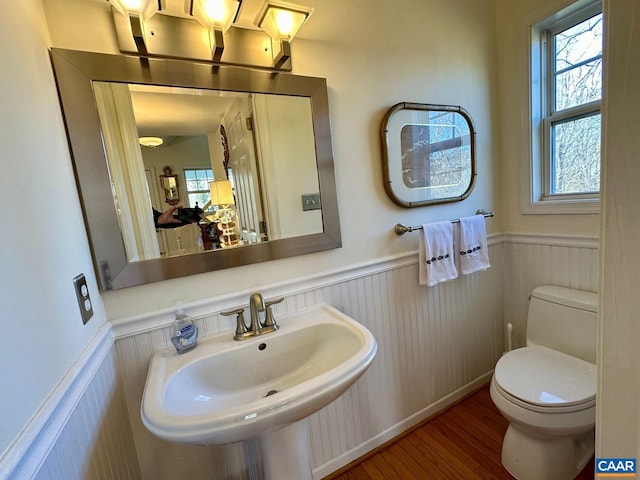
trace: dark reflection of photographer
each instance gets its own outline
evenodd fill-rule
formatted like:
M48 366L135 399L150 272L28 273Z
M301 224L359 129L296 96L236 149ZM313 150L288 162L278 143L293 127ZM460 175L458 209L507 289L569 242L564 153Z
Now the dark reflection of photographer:
M197 207L189 209L183 209L181 205L175 205L162 212L153 209L154 223L156 228L175 228L198 221L200 218L199 214L202 210ZM176 217L174 214L177 209L179 214Z

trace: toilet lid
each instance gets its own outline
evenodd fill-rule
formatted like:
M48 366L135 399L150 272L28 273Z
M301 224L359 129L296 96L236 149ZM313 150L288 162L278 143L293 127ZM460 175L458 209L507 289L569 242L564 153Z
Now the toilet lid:
M596 365L554 350L540 346L531 346L514 350L504 355L497 363L494 374L494 380L502 390L516 398L533 405L544 407L568 407L595 401L596 383Z

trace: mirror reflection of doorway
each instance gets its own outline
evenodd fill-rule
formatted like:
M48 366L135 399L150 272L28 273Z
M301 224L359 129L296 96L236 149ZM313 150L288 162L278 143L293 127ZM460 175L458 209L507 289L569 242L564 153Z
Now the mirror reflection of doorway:
M252 117L249 98L238 98L225 117L224 121L228 137L229 151L229 166L231 170L235 192L238 222L242 239L245 244L258 243L262 241L260 226L264 219L258 174L256 154L252 124Z
M149 191L150 202L153 208L158 211L162 211L162 206L159 189L155 180L158 176L155 167L145 167L145 174ZM167 255L167 243L166 238L162 229L156 229L161 258Z

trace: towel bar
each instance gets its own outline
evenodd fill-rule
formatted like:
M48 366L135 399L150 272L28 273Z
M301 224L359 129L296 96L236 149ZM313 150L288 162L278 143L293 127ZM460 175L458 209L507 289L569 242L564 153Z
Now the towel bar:
M423 226L406 226L399 223L395 225L394 231L398 236L402 235L405 233L423 229ZM485 211L481 209L476 211L476 215L482 215L486 218L494 217L494 213ZM452 219L450 223L459 223L461 219Z

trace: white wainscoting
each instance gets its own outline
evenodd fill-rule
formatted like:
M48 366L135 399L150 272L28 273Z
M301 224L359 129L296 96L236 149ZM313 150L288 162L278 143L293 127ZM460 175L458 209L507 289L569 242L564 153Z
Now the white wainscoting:
M0 458L0 479L13 480L137 480L141 478L121 384L117 376L116 355L110 326L106 323L20 434Z
M418 286L416 255L378 262L293 284L265 287L265 293L287 297L275 312L282 314L322 302L329 303L368 327L378 340L379 352L370 369L342 397L308 419L314 477L320 479L390 439L486 382L504 346L504 323L513 322L516 346L523 343L528 293L537 285L549 284L594 291L598 290L598 239L520 235L504 235L490 240L491 269L430 288ZM258 446L254 443L221 447L190 447L166 443L150 435L140 422L139 408L149 360L153 352L170 344L167 328L151 313L115 327L118 338L113 347L110 326L105 326L0 460L0 479L75 480L261 479ZM201 301L196 308L213 313L199 315L196 321L204 335L233 331L233 322ZM241 297L211 300L218 308Z
M292 287L276 311L276 315L324 302L332 305L369 328L378 341L378 354L369 370L344 395L308 420L314 477L321 478L388 440L487 381L497 359L503 351L502 283L503 279L503 244L490 245L491 269L430 288L418 285L417 255L408 265L404 260L395 268L388 267L362 275L354 272L352 277L297 291ZM143 478L158 480L184 478L231 479L260 478L259 453L255 444L221 447L198 447L173 445L155 438L147 432L140 420L139 409L150 356L153 352L170 344L167 328L124 336L116 341L130 416ZM224 331L233 333L228 319L215 313L197 318L199 328L208 334Z
M513 323L513 348L524 346L526 331L526 319L528 304L528 297L533 288L542 285L553 285L595 292L599 290L599 262L598 239L578 237L526 235L510 235L505 237L504 250L505 273L504 290L504 315L505 323Z

